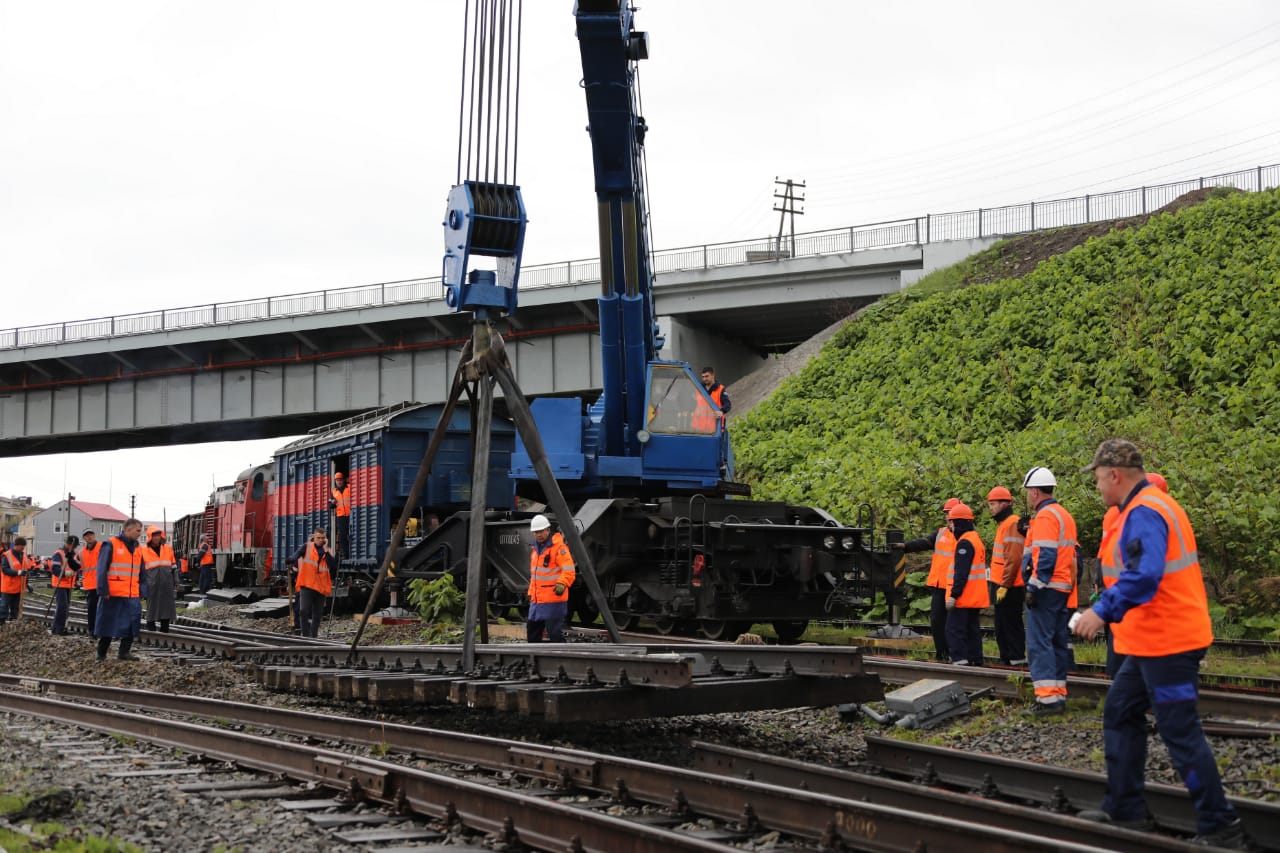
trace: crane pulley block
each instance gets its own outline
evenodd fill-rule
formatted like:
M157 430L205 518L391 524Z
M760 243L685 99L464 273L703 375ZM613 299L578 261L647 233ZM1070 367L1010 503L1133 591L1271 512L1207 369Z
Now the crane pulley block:
M498 311L509 315L516 310L518 281L527 217L519 186L476 181L466 181L454 187L448 196L446 216L443 223L446 249L442 274L447 304L456 311ZM469 270L473 256L497 257L496 270Z

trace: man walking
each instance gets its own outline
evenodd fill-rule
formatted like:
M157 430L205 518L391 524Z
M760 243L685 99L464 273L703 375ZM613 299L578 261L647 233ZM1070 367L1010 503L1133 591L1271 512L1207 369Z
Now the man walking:
M53 554L51 560L51 583L54 593L54 613L50 633L56 635L65 635L71 592L75 585L81 565L76 555L75 550L79 543L78 537L71 535L66 538L64 546Z
M29 574L35 567L35 561L26 552L27 539L19 535L12 542L11 546L0 558L0 624L10 620L17 620L21 614L21 599Z
M97 661L105 661L113 637L120 640L118 655L119 660L138 660L130 652L134 639L140 635L141 601L148 593L143 563L142 548L138 540L142 532L142 524L137 518L129 518L124 525L121 533L109 538L102 547L97 568L99 604L93 635L98 638Z
M545 515L538 514L531 519L530 527L534 540L531 550L528 594L530 605L526 629L527 641L531 643L541 642L544 630L550 642L564 642L562 627L567 616L569 591L577 575L569 550L561 533L552 534L550 522Z
M86 596L87 625L89 637L93 635L98 602L97 581L97 568L103 543L97 541L95 532L91 527L82 532L83 543L79 555L79 561L82 569L81 584Z
M338 558L327 544L327 532L322 528L316 528L311 539L297 550L286 562L297 567L296 593L298 604L297 620L300 627L301 636L313 638L317 637L324 610L325 601L332 591L332 578L338 567Z
M159 622L159 632L168 633L171 620L176 619L176 560L172 547L166 543L162 529L153 525L147 529L147 542L142 548L143 562L148 588L146 620L148 630L155 631Z
M1198 814L1196 844L1243 849L1247 842L1242 824L1224 793L1219 771L1202 729L1197 710L1199 664L1214 639L1194 534L1186 513L1174 499L1151 484L1145 474L1143 457L1134 443L1121 439L1108 439L1099 446L1087 471L1093 471L1097 488L1107 505L1120 508L1113 553L1122 570L1093 607L1081 614L1074 633L1089 640L1106 624L1114 633L1115 651L1126 656L1107 693L1104 709L1104 744L1108 784L1101 810L1082 812L1081 817L1143 828L1148 822L1143 786L1148 736L1145 715L1150 708L1173 764L1183 779Z
M1001 663L1007 665L1026 665L1026 638L1023 617L1025 598L1025 587L1021 572L1024 538L1017 530L1020 517L1012 512L1012 493L1005 486L996 486L987 495L988 508L997 524L991 555L989 592L993 600L996 637Z
M1028 504L1033 510L1028 536L1028 545L1023 564L1027 610L1026 644L1030 673L1036 698L1033 715L1039 717L1064 713L1067 694L1067 677L1070 661L1067 602L1073 590L1076 570L1077 534L1074 518L1052 497L1057 478L1046 467L1035 467L1028 472L1023 482Z

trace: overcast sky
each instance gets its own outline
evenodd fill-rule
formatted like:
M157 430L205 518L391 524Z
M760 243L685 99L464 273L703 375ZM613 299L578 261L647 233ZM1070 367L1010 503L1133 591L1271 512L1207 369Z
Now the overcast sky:
M443 204L455 177L463 1L366 2L0 0L0 328L439 274ZM650 0L641 4L636 23L650 33L651 58L640 66L655 248L762 237L779 227L772 194L777 176L807 182L799 231L1096 192L1280 161L1280 8L1263 0L1204 2L837 2L833 0ZM525 264L596 256L593 182L570 0L526 2L518 178L529 213ZM0 492L56 501L66 485L80 497L127 506L128 494L146 495L144 515L173 517L198 508L210 489L287 442L283 439L226 446L0 460Z

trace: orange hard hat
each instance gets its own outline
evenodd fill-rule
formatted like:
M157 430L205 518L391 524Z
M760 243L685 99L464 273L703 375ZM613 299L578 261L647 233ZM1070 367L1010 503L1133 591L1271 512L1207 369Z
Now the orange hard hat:
M1148 472L1146 475L1146 479L1153 485L1162 491L1168 493L1168 484L1166 478L1160 474L1152 472Z
M987 496L987 501L994 501L999 500L1008 501L1012 501L1013 497L1009 489L1003 486L998 486L991 489Z
M157 526L153 525L148 525L146 532L146 536L149 540L153 534L164 534L161 528Z
M966 520L974 520L974 514L972 509L962 502L957 501L956 504L949 509L947 516L949 520L965 519Z
M945 502L943 506L943 511L948 512L955 506L961 503L961 502L958 498L952 497Z

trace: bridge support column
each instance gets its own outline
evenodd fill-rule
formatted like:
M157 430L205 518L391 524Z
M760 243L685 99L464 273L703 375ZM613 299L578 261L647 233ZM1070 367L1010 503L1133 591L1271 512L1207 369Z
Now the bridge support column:
M659 316L658 321L660 330L667 342L659 354L662 359L687 361L696 373L704 366L714 366L718 380L726 385L752 372L762 364L762 354L738 342L730 340L704 328L670 316Z

